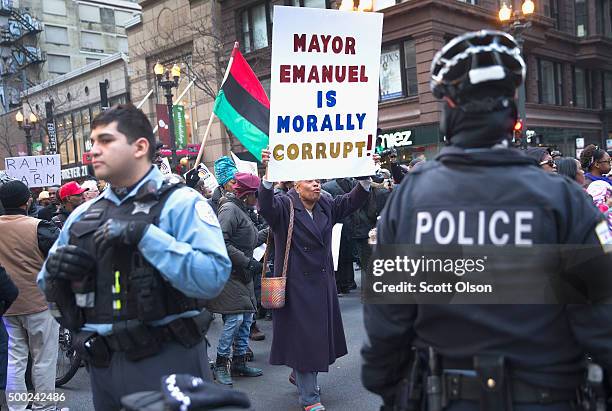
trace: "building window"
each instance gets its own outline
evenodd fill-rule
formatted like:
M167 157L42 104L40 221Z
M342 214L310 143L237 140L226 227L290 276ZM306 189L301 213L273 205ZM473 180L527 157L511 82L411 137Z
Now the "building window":
M71 69L70 60L70 56L65 56L49 54L47 56L48 68L48 72L58 74L63 74L68 73Z
M98 33L85 32L81 32L81 48L84 50L103 53L104 51L102 35Z
M558 63L539 59L538 62L538 81L539 103L544 104L562 105L563 99L562 65Z
M79 17L81 21L88 22L99 23L101 22L100 13L100 8L98 7L80 4L79 5Z
M608 0L596 0L596 9L597 7L596 16L596 33L600 35L605 35L605 23L606 7Z
M458 1L474 5L477 5L478 4L478 0L458 0Z
M122 37L118 36L117 39L117 51L120 52L127 54L128 52L128 41L127 37Z
M44 29L47 43L65 45L69 45L68 34L68 30L66 27L62 27L47 25L46 24Z
M241 16L241 22L243 38L243 43L244 51L248 53L249 52L263 48L268 47L269 43L269 33L271 33L271 17L268 11L268 3L262 3L242 11Z
M559 4L559 0L546 0L544 3L544 14L548 17L553 19L554 28L560 30Z
M100 61L100 59L92 58L86 58L86 65L93 64L91 63L96 63Z
M374 10L378 11L392 6L396 4L400 3L400 0L379 0L375 2L375 6Z
M604 108L610 110L612 109L612 72L603 72L603 91L604 99L603 97L604 104Z
M575 0L575 15L576 35L579 37L585 37L588 32L587 23L588 17L586 0Z
M67 16L66 9L66 4L65 0L46 0L42 2L43 13L56 15Z
M403 97L416 95L418 92L416 70L416 54L413 40L408 40L401 43L386 46L381 50L380 73L380 101L385 101Z
M592 72L581 68L573 67L573 82L574 106L578 107L589 108L593 107L592 78Z
M287 4L296 7L321 8L326 8L328 7L327 2L327 0L289 0L291 1Z
M134 14L130 12L115 10L115 17L116 25L121 27L125 27L126 23L134 16Z

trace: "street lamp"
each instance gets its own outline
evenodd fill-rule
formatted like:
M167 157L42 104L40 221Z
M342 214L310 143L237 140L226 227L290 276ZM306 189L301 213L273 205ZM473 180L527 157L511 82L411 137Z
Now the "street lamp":
M36 125L38 121L37 117L34 113L30 113L29 118L24 120L24 115L19 110L15 117L18 124L19 128L25 131L26 138L27 152L28 156L32 156L32 138L31 131L36 128Z
M178 88L179 81L181 73L180 67L175 63L170 70L166 69L159 61L154 67L154 72L159 86L164 89L168 111L168 121L170 139L171 157L171 165L174 170L178 162L176 151L175 126L173 116L173 100L172 88Z
M524 39L523 34L531 25L530 17L532 16L535 10L535 3L531 0L525 0L522 4L520 13L518 10L513 12L511 7L504 1L498 13L499 20L504 25L504 29L515 38L521 51L521 55L524 55L523 51ZM526 147L525 131L526 113L526 100L525 83L523 82L519 88L518 104L519 120L523 126L520 131L521 141L521 146Z
M342 0L338 10L347 11L374 11L374 0Z

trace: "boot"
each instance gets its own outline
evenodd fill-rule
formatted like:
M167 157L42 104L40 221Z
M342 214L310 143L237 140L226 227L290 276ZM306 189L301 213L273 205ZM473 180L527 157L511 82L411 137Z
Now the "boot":
M246 361L249 362L253 361L254 359L254 354L250 347L247 347L247 351L245 355L246 357ZM235 341L232 346L232 352L236 352L236 348Z
M230 373L230 358L221 356L217 355L215 366L213 371L214 377L218 384L232 386L233 384L232 379Z
M257 341L261 341L265 339L265 333L261 332L256 323L257 322L253 322L251 325L250 330L250 334L249 338L252 340Z
M251 367L246 363L246 355L236 356L232 357L231 370L231 375L234 376L255 377L263 375L263 371L259 368Z

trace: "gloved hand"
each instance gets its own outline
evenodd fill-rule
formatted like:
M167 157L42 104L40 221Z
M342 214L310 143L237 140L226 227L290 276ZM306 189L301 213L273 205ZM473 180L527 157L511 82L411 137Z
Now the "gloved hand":
M149 225L148 223L137 221L127 221L110 219L95 231L93 236L95 244L100 254L101 254L114 245L137 245L140 241Z
M72 281L81 281L93 271L95 264L93 256L85 250L73 245L59 246L54 253L50 255L45 266L48 278L54 278Z
M241 392L220 387L216 384L185 374L174 374L162 377L161 391L164 397L165 404L168 410L180 410L184 407L189 410L202 410L215 409L228 406L240 408L250 408L250 402L246 394Z
M263 264L259 261L258 261L253 258L252 258L247 266L247 270L251 272L254 276L262 272L263 268Z
M186 184L188 187L195 188L200 179L200 177L198 173L198 169L197 167L188 171L185 176Z

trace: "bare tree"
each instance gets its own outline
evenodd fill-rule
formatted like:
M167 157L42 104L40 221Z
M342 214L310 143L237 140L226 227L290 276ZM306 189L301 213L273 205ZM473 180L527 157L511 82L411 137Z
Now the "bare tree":
M17 154L15 150L18 143L23 142L15 134L15 124L12 118L11 119L12 112L7 113L7 114L0 116L0 147L9 157L13 157Z

